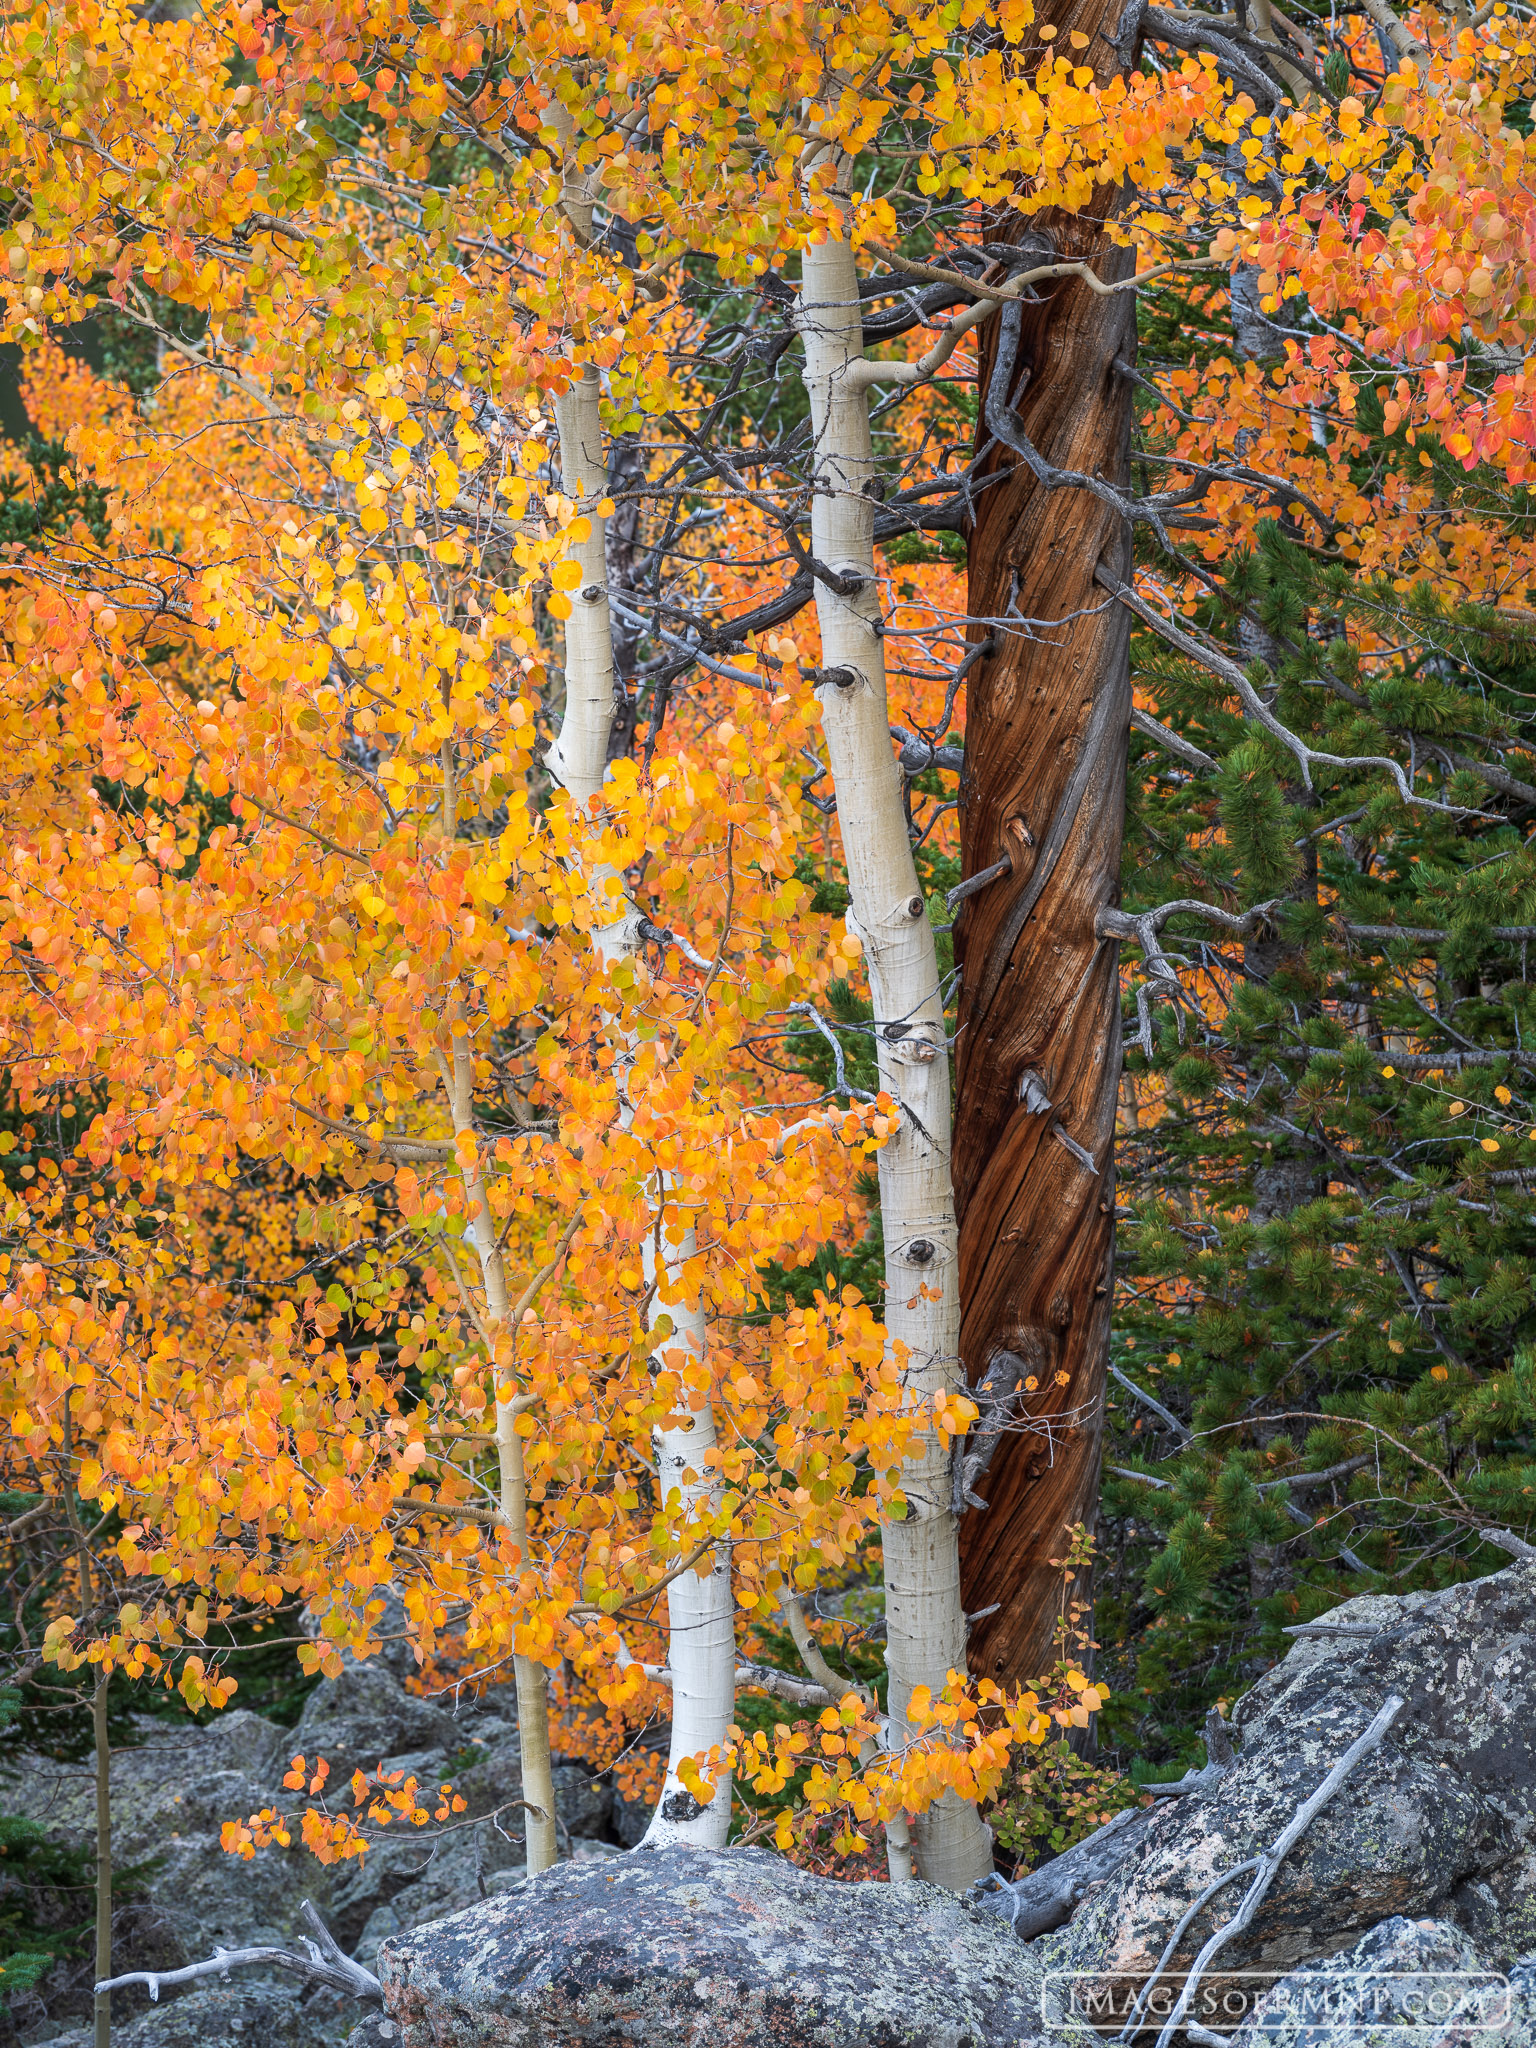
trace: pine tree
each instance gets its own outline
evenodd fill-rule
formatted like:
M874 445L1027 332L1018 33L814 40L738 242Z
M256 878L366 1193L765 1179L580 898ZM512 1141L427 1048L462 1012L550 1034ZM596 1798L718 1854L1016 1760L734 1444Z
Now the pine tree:
M1125 1693L1113 1738L1154 1757L1190 1753L1204 1706L1240 1691L1287 1646L1283 1630L1363 1590L1402 1592L1497 1569L1536 1516L1536 1102L1531 1098L1536 1006L1528 949L1536 934L1536 787L1530 786L1536 646L1528 600L1532 498L1386 422L1386 377L1356 379L1353 418L1308 413L1305 362L1294 349L1248 380L1258 435L1310 434L1335 505L1353 492L1378 515L1374 554L1293 501L1239 529L1221 519L1142 546L1128 831L1119 932L1130 938L1119 1160L1121 1210L1099 1634L1108 1677ZM1246 374L1222 299L1168 295L1143 324L1141 368L1150 385L1226 387ZM1142 409L1146 446L1166 446L1181 424L1153 398ZM1308 763L1264 725L1253 705L1315 752ZM1172 632L1154 594L1166 588L1188 599ZM1180 899L1211 907L1163 915Z

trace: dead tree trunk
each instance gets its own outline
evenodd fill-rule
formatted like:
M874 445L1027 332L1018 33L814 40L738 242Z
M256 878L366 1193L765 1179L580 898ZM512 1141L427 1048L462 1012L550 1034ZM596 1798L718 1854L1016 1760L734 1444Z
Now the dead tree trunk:
M1008 475L979 496L969 559L969 611L980 620L1011 618L969 685L962 805L963 873L967 878L1011 855L1013 871L964 901L955 939L961 968L954 1165L962 1310L961 1350L970 1383L1023 1382L1004 1432L961 1528L962 1593L967 1613L996 1607L975 1624L968 1649L972 1670L1005 1683L1034 1678L1049 1661L1068 1524L1095 1519L1113 1269L1115 1114L1121 1062L1117 945L1095 936L1098 908L1118 899L1130 693L1128 614L1094 585L1099 563L1130 580L1130 532L1113 508L1077 486L1044 487L1025 460L996 445L985 467L1008 466ZM1042 302L1024 306L1008 389L988 388L1011 339L1000 321L989 322L979 436L985 446L989 396L1011 411L1045 463L1128 487L1132 385L1114 366L1135 351L1134 294L1100 295L1073 279L1039 287ZM1047 236L1061 259L1087 261L1105 282L1129 276L1133 261L1089 215L1050 214L998 223L1009 242ZM1059 0L1043 12L1062 34L1083 30L1107 78L1120 0Z

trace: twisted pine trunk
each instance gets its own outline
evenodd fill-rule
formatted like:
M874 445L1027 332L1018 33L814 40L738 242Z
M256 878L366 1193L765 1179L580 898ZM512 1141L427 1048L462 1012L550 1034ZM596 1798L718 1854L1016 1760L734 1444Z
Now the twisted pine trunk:
M1094 584L1098 564L1130 578L1130 534L1114 509L1078 487L1045 488L1020 458L997 447L985 467L1009 470L979 498L969 557L969 612L982 620L1012 613L1061 625L994 631L999 647L970 681L961 819L965 877L1013 855L1013 871L965 902L956 937L961 968L954 1179L958 1217L962 1356L969 1381L1025 1385L978 1490L989 1507L968 1509L960 1526L962 1588L966 1612L996 1607L972 1627L970 1668L1005 1683L1032 1679L1049 1664L1068 1524L1095 1519L1114 1250L1114 1124L1121 1058L1117 946L1095 936L1097 910L1118 897L1130 696L1128 615ZM1099 295L1071 279L1043 287L1045 302L1024 307L1016 364L1006 392L1030 441L1048 463L1127 487L1132 386L1113 366L1135 351L1134 294ZM1047 233L1063 259L1084 259L1105 282L1130 276L1133 260L1088 215L1049 214L1000 222L1002 239ZM1119 0L1058 0L1043 13L1062 33L1086 32L1101 79L1112 73ZM982 392L998 355L999 322L988 324Z

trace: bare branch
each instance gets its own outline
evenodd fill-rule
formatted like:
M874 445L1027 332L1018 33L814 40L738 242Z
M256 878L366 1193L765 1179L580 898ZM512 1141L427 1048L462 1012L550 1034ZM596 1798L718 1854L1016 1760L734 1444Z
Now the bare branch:
M1190 1431L1164 1405L1134 1382L1117 1366L1111 1363L1109 1369L1112 1377L1136 1399L1161 1419L1181 1444L1190 1441Z
M365 1153L371 1152L406 1163L440 1163L456 1157L454 1144L447 1140L372 1138L364 1126L344 1123L328 1117L289 1097L290 1106L298 1113L321 1125L325 1129L350 1141Z
M911 732L900 724L891 724L891 736L902 744L897 759L907 777L914 777L932 767L959 774L964 768L964 748L939 745Z
M369 866L368 857L354 849L345 848L317 829L274 808L248 792L238 792L241 804L248 805L273 821L313 838L329 851L346 860L365 866Z
M1340 920L1343 929L1351 937L1388 942L1400 939L1430 945L1445 944L1453 936L1448 930L1394 925L1356 923L1348 920ZM1486 926L1478 935L1489 940L1507 942L1524 942L1536 939L1536 926ZM1434 1054L1432 1064L1446 1064L1468 1057L1462 1053Z
M834 1690L822 1684L809 1683L772 1668L753 1663L738 1664L736 1672L737 1688L764 1691L791 1704L818 1709L837 1706L851 1688L847 1686Z
M1131 720L1132 728L1191 766L1202 772L1214 772L1218 766L1216 760L1191 742L1139 709L1133 709Z
M1312 788L1311 769L1315 765L1344 770L1385 769L1392 777L1404 802L1456 818L1502 823L1500 815L1440 802L1418 793L1402 764L1390 756L1341 756L1315 749L1279 721L1239 665L1174 625L1101 565L1095 572L1095 580L1167 642L1220 678L1238 697L1248 718L1260 725L1294 756L1301 770L1304 786Z
M1262 1493L1284 1485L1293 1491L1309 1489L1348 1476L1372 1463L1370 1455L1360 1455L1320 1470L1305 1470L1257 1483L1256 1490Z
M158 2002L161 1989L213 1977L227 1980L233 1968L279 1968L372 2005L383 2006L382 1984L375 1974L345 1955L324 1926L311 1903L306 1900L300 1912L315 1932L314 1940L301 1937L300 1949L266 1946L226 1950L216 1946L212 1958L169 1972L134 1971L95 1984L97 1996L138 1983L146 1986L152 2002Z
M1153 1818L1154 1809L1134 1807L1120 1813L1089 1836L1042 1867L1010 1885L995 1874L980 1881L967 1896L975 1905L1006 1920L1020 1940L1027 1941L1065 1925L1089 1887L1110 1877L1141 1849Z
M574 1620L608 1618L650 1600L672 1582L694 1568L707 1551L716 1546L720 1539L713 1533L707 1535L680 1561L654 1582L630 1595L610 1611L590 1602L577 1602L568 1611L568 1618Z
M1161 944L1162 929L1175 914L1199 915L1236 936L1248 936L1262 928L1281 901L1274 898L1243 913L1233 913L1199 899L1177 899L1141 913L1127 913L1106 904L1095 919L1098 936L1132 941L1140 946L1148 977L1136 990L1139 1024L1138 1043L1149 1062L1154 1054L1150 1003L1156 995L1177 1002L1189 1001L1173 963Z
M1256 1859L1256 1874L1235 1915L1206 1942L1187 1975L1177 2001L1157 2039L1156 2048L1167 2048L1183 2025L1201 1979L1216 1955L1251 1924L1286 1855L1320 1811L1327 1805L1347 1781L1356 1766L1377 1748L1405 1705L1404 1698L1391 1693L1362 1735L1350 1746L1309 1799L1302 1804L1271 1847ZM1173 1946L1172 1942L1139 1997L1144 2002L1167 1961ZM1182 1922L1174 1940L1184 1931Z
M802 1602L796 1595L783 1599L782 1606L796 1647L812 1678L837 1701L851 1691L867 1699L864 1689L853 1682L841 1679L827 1662L809 1627Z

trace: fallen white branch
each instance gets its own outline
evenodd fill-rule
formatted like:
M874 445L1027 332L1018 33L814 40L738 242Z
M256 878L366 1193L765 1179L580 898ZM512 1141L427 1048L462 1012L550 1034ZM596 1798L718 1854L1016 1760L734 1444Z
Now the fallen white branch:
M272 1946L231 1949L215 1948L212 1958L169 1972L134 1971L94 1985L97 1996L135 1984L146 1985L151 2001L157 2003L162 1989L212 1977L227 1979L233 1969L244 1967L280 1968L368 2003L383 2006L382 1984L374 1973L344 1954L325 1927L311 1901L304 1901L299 1911L316 1936L313 1940L300 1936L301 1950Z
M1158 2036L1156 2048L1167 2048L1182 2028L1203 1975L1220 1951L1249 1927L1288 1853L1313 1820L1345 1784L1357 1765L1376 1749L1406 1704L1402 1696L1391 1693L1360 1737L1347 1750L1308 1799L1297 1810L1270 1848L1251 1861L1255 1874L1243 1901L1230 1919L1208 1939L1188 1973L1178 1999ZM1233 1870L1214 1883L1181 1922L1137 2002L1143 2009L1153 1984L1169 1960L1178 1940L1203 1900L1237 1874Z

